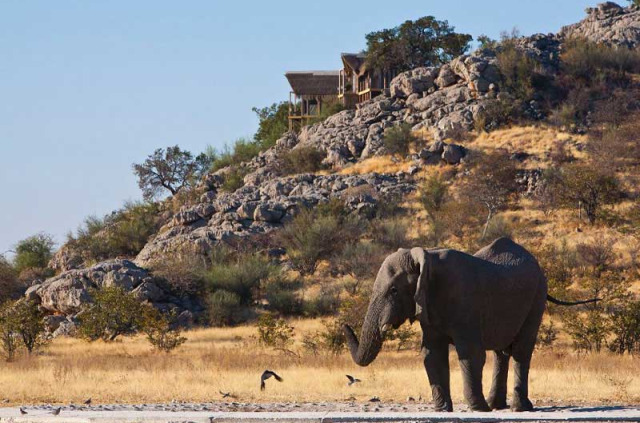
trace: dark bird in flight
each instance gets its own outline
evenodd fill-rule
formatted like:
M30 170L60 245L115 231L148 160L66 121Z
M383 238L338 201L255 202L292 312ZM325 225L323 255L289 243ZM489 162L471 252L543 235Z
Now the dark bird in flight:
M61 407L57 407L59 408L55 409L50 413L56 416L60 414L61 411Z
M282 382L283 380L281 377L274 372L270 370L266 370L262 373L261 378L260 390L264 390L265 388L265 381L273 376L277 381Z
M90 398L89 398L83 402L86 405L90 405L92 403L92 399Z
M230 392L224 392L220 390L219 389L219 393L223 396L221 397L224 398L233 397Z
M25 415L29 413L26 411L21 407L19 408L21 415Z
M347 379L348 377L349 383L348 381L348 386L350 386L356 383L361 382L361 380L350 375L346 375Z

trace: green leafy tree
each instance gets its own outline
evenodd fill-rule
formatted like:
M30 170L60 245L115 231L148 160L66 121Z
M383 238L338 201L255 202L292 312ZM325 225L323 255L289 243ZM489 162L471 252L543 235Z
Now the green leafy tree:
M29 354L47 344L48 340L45 336L45 329L43 321L44 315L36 302L24 300L15 303L11 311L16 327L16 332L19 336L24 346Z
M274 145L277 140L288 130L288 110L289 106L287 102L281 102L279 103L273 103L271 106L260 108L253 107L252 111L258 116L259 122L258 130L254 136L254 140L264 149L268 148Z
M22 287L18 280L18 274L16 270L13 266L4 256L0 255L0 304L21 294Z
M211 155L203 153L195 157L188 151L182 150L177 146L157 149L141 164L133 164L133 170L138 179L138 184L143 193L143 197L147 200L151 200L157 197L164 190L170 191L171 195L176 195L182 188L194 186L198 177L211 167Z
M472 37L467 34L456 33L455 28L446 21L441 21L432 16L425 16L414 21L408 20L399 26L370 33L366 35L367 46L366 53L366 61L371 67L389 70L402 71L425 66L436 66L446 63L467 51Z
M80 336L90 341L101 339L106 342L113 341L120 335L131 335L144 328L144 309L142 305L134 295L117 286L112 286L94 290L90 293L94 302L85 308L79 316L79 332Z
M293 327L289 326L285 320L281 318L276 318L272 313L264 313L258 320L257 326L258 332L258 338L261 344L276 348L285 348L293 341L294 329Z
M21 241L15 247L14 266L17 272L32 268L39 269L46 268L52 256L55 243L51 235L44 233L39 233Z

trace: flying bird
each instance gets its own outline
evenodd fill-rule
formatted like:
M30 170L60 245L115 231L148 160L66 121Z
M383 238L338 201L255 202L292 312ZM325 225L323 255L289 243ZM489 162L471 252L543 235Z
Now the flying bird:
M83 402L86 405L90 405L92 402L92 398L89 398Z
M265 381L273 376L277 381L282 382L283 380L281 377L274 372L270 370L266 370L262 373L261 378L260 390L264 390L265 388Z
M350 375L346 375L347 379L348 377L349 383L348 381L348 386L350 386L356 383L361 382L361 380Z
M19 408L21 415L25 415L29 413L26 411L21 407Z
M224 398L233 397L230 392L224 392L220 390L219 389L219 393L223 396L221 397Z
M56 416L60 414L61 411L61 407L57 407L59 408L55 409L50 413Z

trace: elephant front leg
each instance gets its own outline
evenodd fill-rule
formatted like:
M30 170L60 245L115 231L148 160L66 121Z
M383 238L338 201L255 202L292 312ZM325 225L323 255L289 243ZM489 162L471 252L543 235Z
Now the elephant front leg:
M530 359L526 358L519 360L514 356L514 389L511 407L514 411L533 411L533 406L528 396L528 376L530 364Z
M432 391L432 395L436 411L442 411L453 412L453 407L450 392L450 376L448 352L448 342L445 340L440 340L436 342L431 342L423 345L424 365L428 376Z
M483 348L473 343L466 343L456 342L456 348L459 358L463 378L464 390L464 396L470 408L474 411L480 411L487 412L491 410L484 397L482 390L482 373L486 358L486 354Z
M488 400L488 404L492 409L497 410L508 408L507 403L507 385L510 356L500 351L494 351L494 364L492 385Z

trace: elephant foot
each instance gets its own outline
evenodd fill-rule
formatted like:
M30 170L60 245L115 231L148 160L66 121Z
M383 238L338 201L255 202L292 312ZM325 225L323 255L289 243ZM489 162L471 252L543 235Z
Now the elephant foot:
M492 397L490 396L488 400L488 404L491 409L494 410L501 410L509 408L506 400L506 396L498 398L499 397Z
M447 403L443 404L436 404L435 407L435 411L438 412L453 412L453 407L451 403Z
M488 412L492 411L492 410L484 399L483 397L482 399L477 401L469 402L469 406L470 410L480 412Z
M519 398L518 396L514 396L511 406L512 411L519 412L533 411L534 408L531 402L528 398Z

